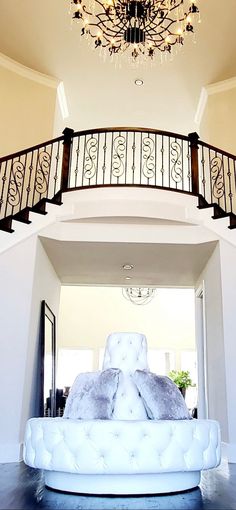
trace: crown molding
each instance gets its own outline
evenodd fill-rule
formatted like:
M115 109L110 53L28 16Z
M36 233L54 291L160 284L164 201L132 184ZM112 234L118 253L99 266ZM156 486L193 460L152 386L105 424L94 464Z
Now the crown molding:
M0 66L1 66L23 77L38 83L42 85L56 89L59 84L59 80L50 76L43 74L37 71L27 67L1 53L0 54Z
M207 103L208 97L215 94L220 93L236 88L236 77L234 77L229 79L221 81L202 87L195 116L194 120L198 128L199 129L201 122L205 109Z
M204 87L202 87L200 95L196 112L195 116L194 121L197 126L198 131L199 129L203 115L204 113L208 98L208 93L206 88Z

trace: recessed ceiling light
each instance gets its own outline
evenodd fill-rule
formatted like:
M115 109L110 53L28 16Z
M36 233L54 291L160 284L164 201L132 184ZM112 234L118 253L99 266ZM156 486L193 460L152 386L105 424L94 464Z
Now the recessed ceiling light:
M142 79L136 79L135 81L135 85L140 86L142 86L144 82L143 81Z
M134 267L134 265L130 264L125 264L121 267L125 270L132 270Z
M131 280L132 278L133 277L128 277L128 276L124 278L127 280Z

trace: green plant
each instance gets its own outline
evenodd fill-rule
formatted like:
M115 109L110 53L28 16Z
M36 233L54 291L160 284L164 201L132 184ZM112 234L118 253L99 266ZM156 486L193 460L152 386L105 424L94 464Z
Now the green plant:
M169 374L170 379L180 388L184 388L185 389L189 387L190 386L194 386L194 385L191 379L189 371L180 371L172 370Z

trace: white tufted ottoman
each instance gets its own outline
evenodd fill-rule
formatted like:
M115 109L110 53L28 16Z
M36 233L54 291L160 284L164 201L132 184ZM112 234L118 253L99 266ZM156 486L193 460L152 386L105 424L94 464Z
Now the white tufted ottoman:
M147 368L146 354L147 350L145 336L135 333L117 333L109 336L105 353L103 368L113 367L122 369L123 376L118 389L113 420L68 420L61 418L33 418L28 420L25 434L24 457L25 463L33 467L43 469L45 473L45 481L47 486L60 490L94 494L149 494L182 491L199 485L201 470L216 467L220 461L220 434L218 422L210 420L155 421L147 419L146 412L137 390L130 377L134 370Z

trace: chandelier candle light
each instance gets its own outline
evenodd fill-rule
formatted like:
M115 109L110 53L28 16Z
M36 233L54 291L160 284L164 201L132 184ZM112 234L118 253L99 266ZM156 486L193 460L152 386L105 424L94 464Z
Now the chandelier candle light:
M73 19L81 21L82 25L81 31L81 35L86 35L94 40L95 48L106 48L111 56L126 52L133 61L153 59L157 49L163 54L171 54L173 46L179 47L183 45L186 35L193 33L196 21L200 22L200 15L197 0L70 0L73 7Z

